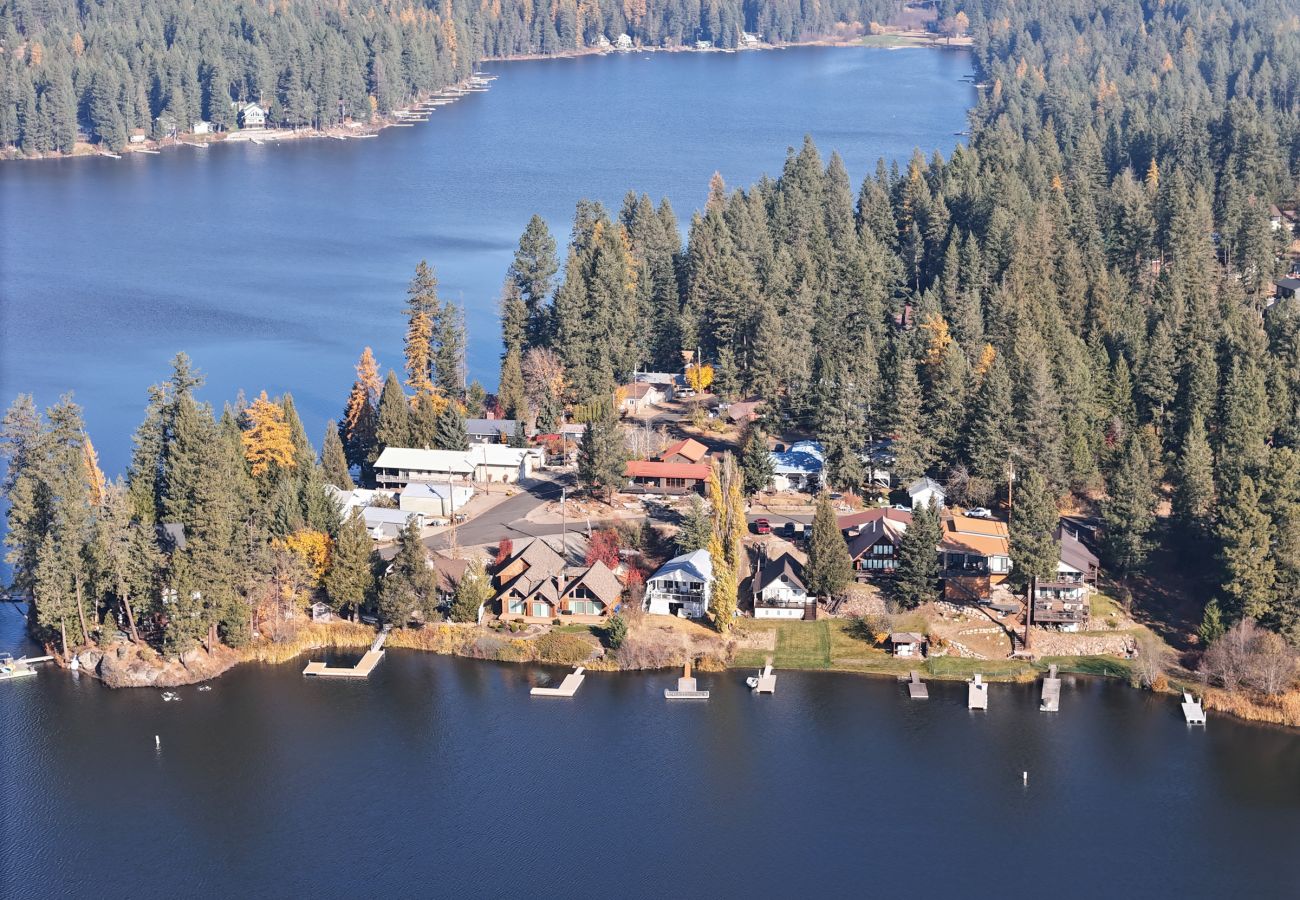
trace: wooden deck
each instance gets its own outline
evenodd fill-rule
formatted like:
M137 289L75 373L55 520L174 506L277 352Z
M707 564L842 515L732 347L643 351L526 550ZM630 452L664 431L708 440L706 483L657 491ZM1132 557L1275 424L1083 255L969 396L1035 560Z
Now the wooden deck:
M908 684L909 695L911 699L928 699L928 686L921 680L918 672L914 670L910 674L910 680Z
M1040 711L1054 712L1059 711L1060 704L1061 681L1057 675L1057 665L1051 665L1048 676L1043 680L1042 696L1040 704Z
M573 697L585 679L585 667L577 667L574 671L565 677L559 687L552 688L548 687L533 687L529 693L534 696Z
M1186 723L1190 725L1197 724L1204 726L1206 723L1206 717L1200 702L1194 699L1192 695L1188 692L1184 692L1181 706L1185 717Z
M303 672L304 676L345 678L367 678L382 660L384 654L383 645L392 625L385 625L373 643L370 650L366 652L356 664L350 667L331 666L321 661L309 662Z
M968 684L968 709L988 710L988 684L982 681L982 675L977 673Z
M689 661L684 668L683 676L677 680L677 689L665 689L664 694L666 699L695 700L709 700L710 692L706 690L702 691L698 689L696 679L691 676L691 667Z
M776 683L776 676L773 670L772 662L769 660L758 676L748 680L754 693L765 693L774 694Z

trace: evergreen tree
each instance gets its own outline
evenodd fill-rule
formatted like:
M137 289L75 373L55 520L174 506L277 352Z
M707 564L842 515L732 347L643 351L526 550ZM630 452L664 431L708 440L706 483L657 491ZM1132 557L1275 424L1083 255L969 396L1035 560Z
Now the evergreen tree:
M1256 620L1266 616L1272 611L1277 579L1276 564L1270 553L1273 536L1272 522L1261 506L1260 492L1253 478L1244 474L1233 493L1226 497L1216 531L1222 546L1221 555L1224 568L1224 578L1221 588L1233 618L1248 617Z
M440 449L465 451L469 449L469 444L465 421L455 402L447 402L437 418L433 438L433 447Z
M1128 573L1136 570L1144 564L1151 545L1149 535L1156 522L1156 484L1149 458L1140 435L1130 431L1121 450L1115 467L1107 480L1107 498L1101 507L1105 528L1105 548L1113 568L1120 573Z
M678 552L684 554L708 547L714 531L713 516L708 504L696 494L692 494L687 510L683 515L678 531L674 539Z
M833 597L845 589L853 580L852 561L845 541L840 531L835 513L828 495L824 492L818 496L808 550L808 559L805 569L805 581L810 591L820 597Z
M380 584L378 599L379 616L384 622L403 627L412 615L420 613L427 622L435 616L437 604L436 572L428 562L426 553L420 538L420 529L416 518L412 516L403 529L399 538L398 550Z
M408 400L395 373L390 369L378 405L376 433L377 444L381 447L402 447L411 446L412 429Z
M344 491L352 490L355 486L350 474L343 444L339 436L339 427L331 420L327 425L322 447L321 462L327 482Z
M899 542L896 574L892 594L901 607L910 609L936 599L939 591L939 560L936 548L942 536L938 512L932 508L925 507L914 510L912 522Z
M1035 469L1025 473L1016 492L1010 520L1011 549L1014 571L1021 579L1036 577L1043 581L1053 580L1060 557L1060 543L1054 534L1059 522L1059 513L1056 502L1045 480Z
M551 328L547 303L558 267L556 256L556 243L545 222L540 216L534 215L530 220L521 238L508 274L526 308L524 342L527 347L546 345L549 341Z
M744 478L744 491L747 496L752 496L767 488L771 484L774 477L774 463L767 447L767 440L761 429L755 427L750 429L744 444L741 459L741 466Z
M588 423L578 448L578 483L592 496L608 501L623 482L627 454L616 412L612 403L606 402L598 405L596 414Z
M374 544L367 530L359 509L354 509L339 530L330 559L330 566L324 578L325 591L335 611L341 613L346 608L351 608L353 620L358 620L360 611L374 591L375 579L373 571Z
M1205 425L1199 413L1194 412L1183 441L1175 472L1176 480L1172 504L1174 513L1186 527L1200 528L1209 516L1215 495L1212 452L1206 435Z
M493 592L491 582L480 561L476 560L470 564L456 588L449 615L452 621L460 623L473 623L477 621L479 610L493 597Z

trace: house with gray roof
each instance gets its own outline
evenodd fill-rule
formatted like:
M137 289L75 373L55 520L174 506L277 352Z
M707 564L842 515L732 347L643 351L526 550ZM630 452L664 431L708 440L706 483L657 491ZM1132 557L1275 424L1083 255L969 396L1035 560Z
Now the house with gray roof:
M707 550L701 549L671 559L657 570L645 583L645 609L652 614L672 615L691 618L702 618L707 614L711 597L711 584L713 573L711 556Z

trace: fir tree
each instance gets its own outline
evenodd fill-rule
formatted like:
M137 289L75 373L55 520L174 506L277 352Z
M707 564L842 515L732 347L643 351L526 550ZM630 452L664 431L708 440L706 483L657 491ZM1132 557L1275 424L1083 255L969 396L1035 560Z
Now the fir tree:
M820 597L833 597L845 589L853 580L852 561L845 541L840 531L835 513L828 495L823 492L818 497L810 537L807 563L805 567L805 581L810 591Z
M354 509L339 530L324 582L326 593L335 611L341 613L346 608L351 608L353 620L358 620L360 611L374 591L375 578L373 572L374 544L367 530L359 509Z
M472 623L477 622L479 611L493 596L492 584L481 562L476 560L470 564L456 587L454 598L450 607L449 616L452 621L460 623Z
M343 444L339 436L339 427L331 420L327 425L322 447L321 462L326 480L341 490L352 490L355 486L350 474Z
M469 449L469 444L465 421L455 402L447 402L437 417L432 446L438 449L465 451Z
M1034 469L1025 473L1017 489L1010 520L1011 554L1015 573L1025 581L1034 576L1041 580L1052 580L1056 573L1060 555L1060 543L1054 534L1059 522L1059 513L1056 501L1043 477Z
M1105 547L1112 566L1118 573L1129 573L1143 566L1151 546L1149 535L1155 523L1156 485L1150 462L1140 435L1130 432L1121 450L1115 467L1107 481L1108 496L1102 508L1105 529Z
M774 464L768 449L766 437L760 429L755 427L750 429L744 444L741 460L741 466L744 478L744 491L747 496L752 496L769 487L774 477Z
M1198 528L1203 525L1210 513L1215 493L1213 459L1204 424L1199 413L1193 413L1182 444L1182 449L1177 461L1175 473L1176 481L1172 504L1174 513L1186 527Z
M939 584L939 560L936 548L941 538L941 528L937 511L931 508L919 508L913 512L913 521L899 542L896 574L892 594L901 607L910 609L934 600L938 596Z
M395 373L390 370L382 392L378 406L376 437L378 445L382 447L405 447L411 445L411 426L408 400Z
M674 538L674 542L679 552L684 554L708 547L714 530L712 513L707 503L696 494L692 494L687 510L683 515L678 531Z
M626 451L618 419L612 403L606 402L598 405L597 413L588 423L578 448L578 482L590 495L608 501L623 481L626 458Z
M382 621L403 627L413 614L420 613L427 622L432 619L437 607L435 570L428 564L426 553L420 538L420 529L416 519L413 515L402 530L399 540L398 550L381 583L378 596L378 610Z
M1221 588L1234 619L1244 617L1259 619L1270 613L1275 595L1277 575L1276 564L1270 553L1273 536L1272 522L1261 506L1260 492L1253 478L1244 474L1233 493L1227 496L1222 506L1217 531L1221 546L1221 556L1224 568L1224 578Z

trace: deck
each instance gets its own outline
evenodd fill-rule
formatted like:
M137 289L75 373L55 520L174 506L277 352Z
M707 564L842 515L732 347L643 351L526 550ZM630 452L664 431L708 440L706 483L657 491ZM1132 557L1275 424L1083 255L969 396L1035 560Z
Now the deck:
M912 699L928 699L928 686L921 680L918 672L914 670L910 674L910 680L908 684L909 696Z
M1200 701L1195 700L1189 692L1184 692L1181 706L1185 717L1186 723L1190 725L1197 724L1204 726L1206 723L1206 717Z
M1059 711L1060 703L1061 681L1057 675L1057 665L1051 665L1048 676L1043 680L1042 696L1040 704L1040 711L1053 712Z
M759 675L748 680L752 690L755 693L764 693L775 694L776 678L771 661L769 660Z
M977 673L972 681L968 682L968 709L988 710L988 685L982 679L982 675Z
M533 696L573 697L585 679L585 667L577 667L573 672L566 676L558 687L533 687L529 693Z
M691 667L689 661L684 668L683 676L677 680L677 689L664 689L665 699L694 700L709 700L710 692L706 690L702 691L698 689L697 682L691 674Z

